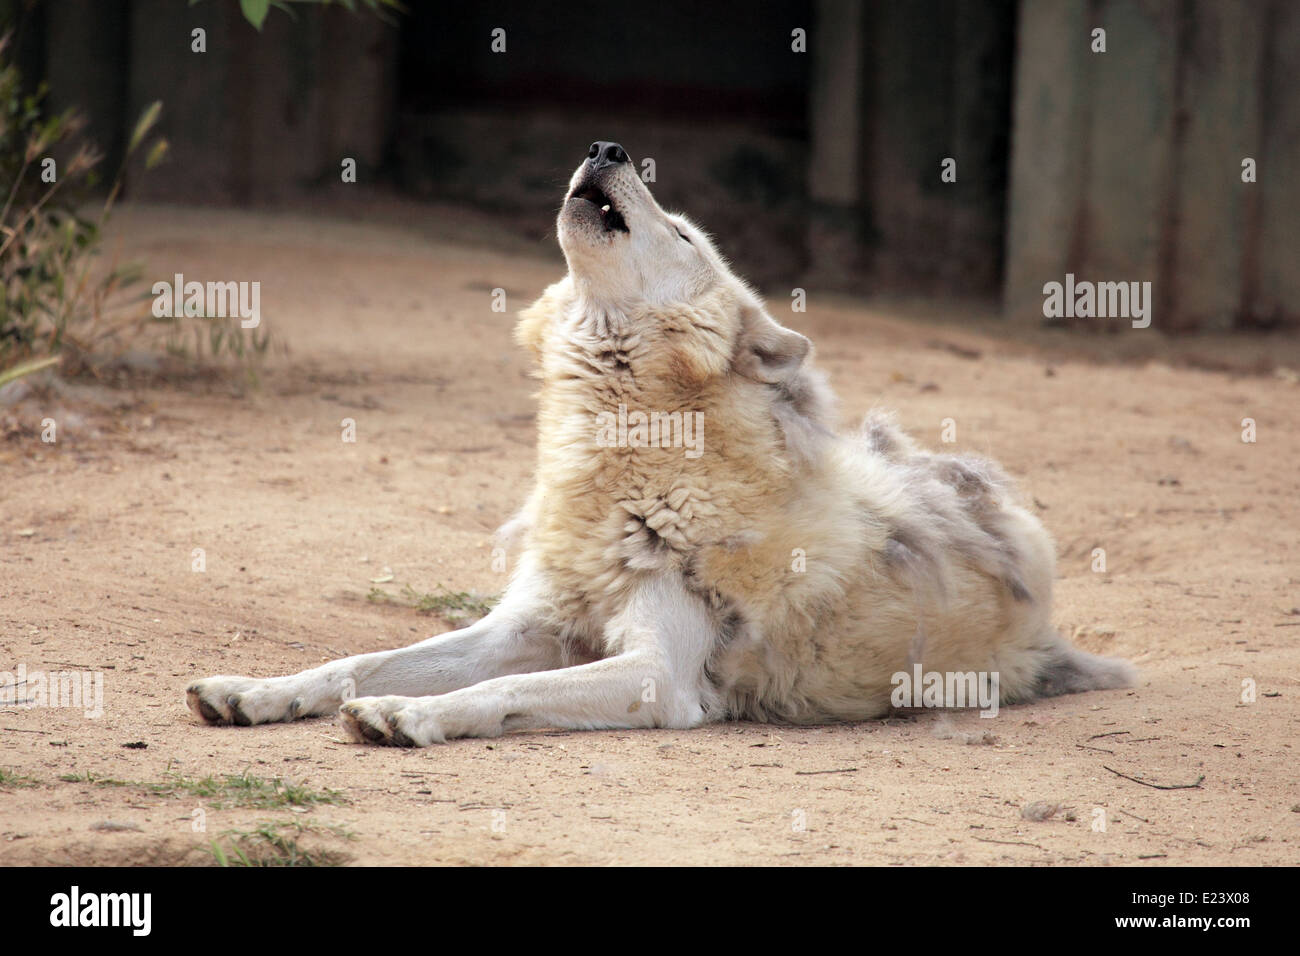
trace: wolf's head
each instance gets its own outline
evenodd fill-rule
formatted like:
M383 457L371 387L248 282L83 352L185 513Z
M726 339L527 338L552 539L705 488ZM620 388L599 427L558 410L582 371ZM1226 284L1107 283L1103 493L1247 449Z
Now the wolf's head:
M570 381L627 368L642 387L654 383L691 390L708 379L727 380L738 390L763 385L763 400L785 434L787 446L810 448L813 437L831 419L829 393L821 376L806 364L811 350L809 339L776 323L753 290L732 271L704 232L683 216L664 211L639 177L627 152L617 143L595 142L573 175L557 220L558 236L570 273L522 313L516 337L541 358L550 353L563 367L554 380ZM621 338L614 347L602 339L612 331Z
M578 290L597 302L618 308L694 301L721 284L736 281L704 232L683 216L663 211L637 173L630 156L618 143L595 142L573 175L557 223L558 238Z
M731 271L704 231L684 216L663 210L636 172L629 154L617 143L599 141L591 144L587 157L573 173L557 222L558 239L569 266L569 284L583 306L625 315L710 301L727 303L724 333L738 344L736 370L767 382L786 378L802 364L811 347L806 338L777 324L767 313L757 295Z

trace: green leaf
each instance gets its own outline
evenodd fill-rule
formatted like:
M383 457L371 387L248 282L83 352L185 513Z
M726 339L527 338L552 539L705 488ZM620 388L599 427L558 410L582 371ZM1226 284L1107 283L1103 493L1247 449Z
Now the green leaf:
M62 357L56 355L22 364L0 372L0 387L19 378L59 363Z
M169 147L168 141L164 138L160 138L153 144L146 157L146 169L152 169L164 159Z
M161 101L153 101L142 113L136 124L128 143L127 152L133 152L156 122L163 106Z
M262 27L270 8L270 0L240 0L241 9L245 17L257 30L261 31Z

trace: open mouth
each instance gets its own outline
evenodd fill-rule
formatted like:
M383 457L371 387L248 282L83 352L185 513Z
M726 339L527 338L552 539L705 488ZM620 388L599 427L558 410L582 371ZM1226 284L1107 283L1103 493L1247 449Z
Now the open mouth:
M604 229L608 231L621 231L625 233L630 233L623 217L606 194L591 183L583 183L571 194L570 199L579 199L590 203L598 209Z

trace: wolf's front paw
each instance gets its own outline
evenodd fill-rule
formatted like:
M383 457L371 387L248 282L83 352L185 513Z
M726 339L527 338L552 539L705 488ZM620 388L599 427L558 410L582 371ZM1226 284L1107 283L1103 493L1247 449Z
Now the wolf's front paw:
M302 699L294 695L291 689L274 680L227 676L217 676L193 682L186 690L187 704L193 713L209 724L234 724L245 726L264 723L290 721L301 715Z
M422 747L446 741L440 723L433 712L436 708L435 702L429 698L388 696L360 698L346 703L339 710L340 721L344 729L357 741L397 746Z

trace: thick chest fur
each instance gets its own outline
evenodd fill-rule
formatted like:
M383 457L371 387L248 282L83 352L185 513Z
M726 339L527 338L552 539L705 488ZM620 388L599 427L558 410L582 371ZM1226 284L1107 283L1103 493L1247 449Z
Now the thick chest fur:
M529 545L556 586L597 622L615 612L623 595L643 574L678 572L722 614L733 598L748 599L773 586L773 571L788 564L788 549L774 540L792 495L792 467L780 446L779 427L751 392L764 387L725 373L732 344L705 321L668 324L642 320L633 332L574 330L551 344L543 359L543 390L540 397L538 483L531 504Z

